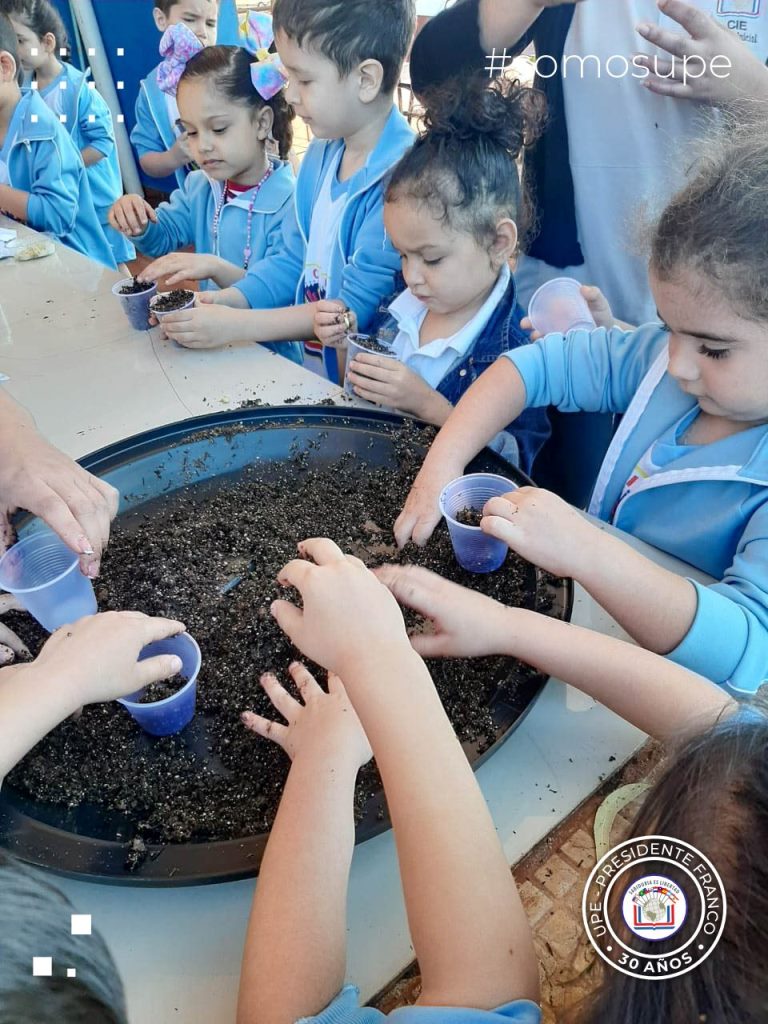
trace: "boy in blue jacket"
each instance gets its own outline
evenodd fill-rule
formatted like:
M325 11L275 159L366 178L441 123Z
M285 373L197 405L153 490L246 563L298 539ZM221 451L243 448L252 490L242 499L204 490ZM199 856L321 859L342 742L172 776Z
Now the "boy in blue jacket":
M7 16L0 13L0 210L35 229L53 235L61 242L111 269L117 268L112 251L98 220L84 165L79 152L65 128L40 97L34 92L21 96L22 69L18 58L16 34Z
M192 167L192 160L184 131L177 126L179 114L175 96L162 91L158 83L158 65L141 81L135 109L135 125L129 138L136 151L142 171L150 178L159 180L153 183L161 191L169 192L175 187L182 187ZM162 33L175 24L184 24L196 36L203 47L216 43L219 0L157 0L153 12L156 27Z
M392 97L414 28L413 0L391 0L375 4L362 0L276 0L273 6L275 42L289 79L285 97L311 128L315 137L301 163L292 214L286 218L282 252L270 262L268 274L248 275L234 287L200 297L198 307L164 318L164 331L183 346L208 348L245 340L260 342L311 338L314 333L313 301L327 297L337 298L355 314L362 331L376 314L382 296L392 293L399 259L386 237L383 221L383 179L413 141L413 132L393 104ZM336 351L325 352L328 375L337 380Z

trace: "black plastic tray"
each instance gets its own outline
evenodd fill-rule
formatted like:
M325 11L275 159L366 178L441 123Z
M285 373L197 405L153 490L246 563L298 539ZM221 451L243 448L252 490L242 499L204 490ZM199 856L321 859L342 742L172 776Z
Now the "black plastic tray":
M235 474L256 460L282 462L304 448L313 464L333 464L344 452L355 451L370 465L384 465L392 460L391 433L403 423L401 417L373 410L296 407L267 407L221 413L182 421L143 433L100 450L80 460L83 466L117 486L122 496L121 511L132 510L178 488ZM32 802L7 784L0 795L0 844L22 859L49 869L93 881L146 886L168 886L218 882L256 875L268 834L231 840L147 846L147 855L133 871L126 868L134 830L126 817L88 804L71 809ZM491 698L490 705L495 726L496 743L481 754L477 744L464 744L468 759L475 769L507 739L535 700L546 680L540 675L521 684L510 661L510 678ZM381 819L382 793L371 798L356 831L359 843L389 828L389 821ZM551 615L569 619L572 606L572 583L564 580L553 588L539 573L539 587L547 587L552 600ZM472 463L472 469L497 471L522 484L531 480L487 449ZM182 736L199 757L206 759L205 716L199 715ZM146 736L146 750L151 755L153 740Z

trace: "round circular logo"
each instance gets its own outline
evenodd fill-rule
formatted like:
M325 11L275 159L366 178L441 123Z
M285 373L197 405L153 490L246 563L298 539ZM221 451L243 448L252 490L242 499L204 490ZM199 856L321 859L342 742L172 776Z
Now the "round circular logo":
M635 977L657 980L679 976L693 969L711 953L722 935L726 917L726 893L719 875L711 861L694 847L680 840L663 836L645 836L624 841L603 856L592 871L585 887L582 905L583 920L590 941L600 956L615 969Z

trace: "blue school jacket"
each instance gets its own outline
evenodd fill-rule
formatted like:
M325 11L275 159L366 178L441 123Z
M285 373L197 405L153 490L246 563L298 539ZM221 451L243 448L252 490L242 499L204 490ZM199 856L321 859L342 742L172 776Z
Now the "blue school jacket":
M79 152L67 131L43 100L32 91L22 96L12 116L8 137L15 137L7 156L10 185L29 194L27 222L35 230L52 234L61 242L111 269L116 269L116 263L96 213L86 172Z
M53 94L57 92L60 98L57 106L67 119L64 124L79 152L90 146L104 155L104 159L86 168L94 206L103 230L110 244L115 259L118 263L135 258L135 249L126 237L112 229L108 222L108 213L113 203L124 193L111 113L105 100L89 81L90 69L84 72L63 61L61 74L37 94L48 104ZM23 88L30 88L28 80Z
M139 157L148 152L162 152L171 149L178 137L175 126L171 123L168 113L166 95L160 89L157 82L157 65L140 83L135 108L135 124L130 136L130 140ZM187 167L180 167L174 173L177 185L181 187L189 173ZM168 179L156 179L158 187L163 186Z
M149 256L158 257L192 244L198 253L213 253L238 266L242 266L245 246L250 194L246 193L227 202L221 210L218 237L218 245L214 248L213 229L214 214L222 195L223 183L210 178L200 169L188 176L182 187L173 192L169 202L160 203L156 211L159 223L149 223L145 231L133 239L139 250ZM251 255L248 271L258 275L270 273L271 262L281 252L283 220L290 210L295 186L293 170L287 162L272 158L273 172L258 192L251 221ZM299 342L284 342L266 346L296 362L304 362ZM202 281L200 287L216 289L214 282Z
M631 331L601 329L548 335L543 341L506 353L523 377L529 406L555 405L561 410L623 413L623 419L603 462L588 511L594 515L719 579L710 587L694 582L699 603L692 627L669 658L739 694L753 693L768 676L768 425L757 426L714 443L694 447L640 483L622 500L625 485L648 448L697 404L668 373L667 333L655 322Z
M394 105L378 141L364 166L349 179L346 201L339 228L339 244L331 259L327 292L329 298L338 299L356 313L359 329L365 331L378 310L381 296L392 294L401 259L386 237L383 222L384 177L414 141L414 132ZM343 140L316 140L312 141L303 159L297 179L293 209L284 222L282 252L271 260L268 274L250 273L236 285L252 308L276 308L304 302L303 278L304 260L314 204L328 169L338 157L344 146ZM337 379L336 351L326 348L325 364L332 381Z

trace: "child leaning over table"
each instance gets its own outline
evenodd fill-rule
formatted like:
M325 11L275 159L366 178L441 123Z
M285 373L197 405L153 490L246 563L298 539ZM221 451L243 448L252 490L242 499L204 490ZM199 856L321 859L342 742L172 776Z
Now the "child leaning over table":
M413 132L392 101L415 21L413 0L324 0L274 0L273 17L276 46L288 77L285 97L311 129L314 136L299 168L293 209L285 219L281 252L230 288L200 294L197 307L165 316L162 326L167 335L188 348L211 348L238 341L271 342L313 337L315 301L328 296L337 297L356 314L363 330L375 315L382 296L392 293L399 259L387 239L382 218L384 177L413 141ZM334 381L338 376L336 351L325 351L325 369Z
M425 98L427 130L394 168L385 191L384 222L387 235L399 253L406 289L389 306L386 318L373 326L393 337L392 348L397 360L360 352L347 369L356 395L441 426L463 393L500 355L530 343L520 324L523 313L517 302L515 282L508 265L525 230L529 204L519 181L516 160L522 148L534 140L544 113L539 93L503 79L489 85L483 76L454 80ZM490 444L528 473L538 451L550 433L546 409L527 409ZM337 301L318 302L314 333L326 344L344 344L346 321L354 328L354 317Z
M31 91L22 95L23 70L19 58L16 32L7 16L0 11L0 211L38 231L55 236L57 240L112 269L117 269L113 253L99 222L81 155L66 129L37 93Z

